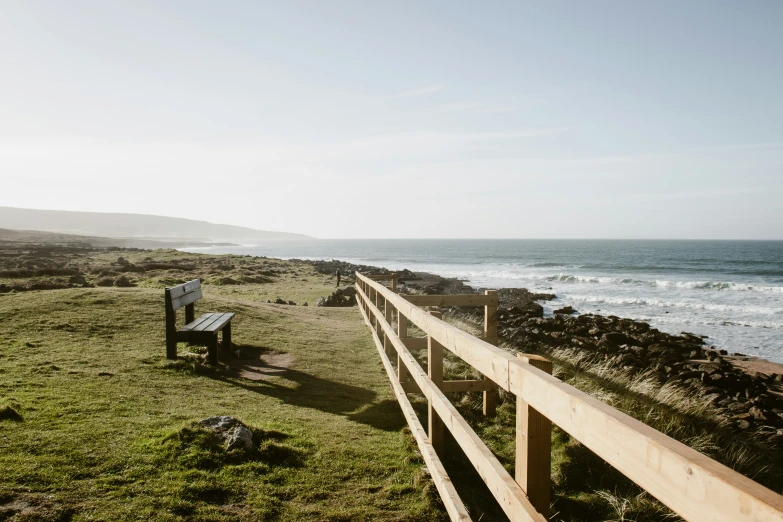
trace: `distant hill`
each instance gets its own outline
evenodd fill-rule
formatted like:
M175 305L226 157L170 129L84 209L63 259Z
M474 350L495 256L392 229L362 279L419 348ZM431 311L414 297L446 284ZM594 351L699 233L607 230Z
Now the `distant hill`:
M313 239L306 235L290 233L265 231L236 226L219 224L180 218L138 214L83 212L27 209L7 207L0 207L0 228L32 230L110 238L126 238L184 242L193 241L200 243L211 242L251 243L266 240L294 240Z
M0 250L5 246L24 244L49 246L54 245L81 248L89 247L102 248L113 247L150 249L178 249L196 246L233 246L235 243L188 240L165 240L159 241L135 238L112 238L67 234L56 232L25 230L15 230L0 228Z

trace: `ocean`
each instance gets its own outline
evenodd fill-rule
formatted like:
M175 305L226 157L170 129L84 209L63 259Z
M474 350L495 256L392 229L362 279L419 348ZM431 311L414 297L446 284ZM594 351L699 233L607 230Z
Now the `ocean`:
M275 241L256 245L182 249L193 252L226 253L302 259L339 259L354 263L429 272L462 279L472 286L489 288L518 287L555 293L558 299L543 304L547 314L564 305L571 305L581 313L594 313L642 320L663 331L677 333L684 331L708 336L707 344L783 363L783 241L563 240L401 240L345 240Z

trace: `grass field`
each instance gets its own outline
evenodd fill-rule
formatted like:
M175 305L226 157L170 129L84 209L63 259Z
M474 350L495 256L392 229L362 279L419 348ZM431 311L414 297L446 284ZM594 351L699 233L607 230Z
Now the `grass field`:
M0 244L0 520L282 520L446 520L444 511L391 391L371 337L356 308L319 308L311 305L334 290L334 278L318 272L311 263L250 257L186 254L171 250L146 251ZM764 458L766 449L752 440L732 439L702 403L674 391L580 360L580 353L553 353L556 376L778 491L781 481L775 458ZM677 520L667 509L557 427L552 438L553 521L632 520L650 522ZM202 364L203 348L180 344L177 361L165 360L163 288L198 277L203 280L204 299L196 303L196 312L234 311L233 341L242 358L214 369ZM496 419L482 416L480 392L451 394L454 404L513 476L515 409L514 398L501 392ZM444 464L475 520L505 520L505 515L454 441L447 434ZM252 427L257 451L226 451L216 446L196 422L215 415L233 415ZM448 353L444 363L446 378L479 378L477 372ZM426 402L420 395L409 396L426 425ZM454 317L445 319L475 334L477 325ZM266 303L280 298L297 306Z
M29 520L441 520L444 516L414 447L402 431L403 421L370 338L355 308L322 308L265 304L265 299L312 300L331 291L332 282L305 265L264 260L270 281L263 284L210 284L209 256L202 256L197 269L173 275L148 271L131 278L136 288L80 288L0 294L0 410L7 412L0 422L0 519ZM196 275L205 277L204 296L195 311L235 311L234 343L242 350L284 362L288 369L272 368L258 380L243 379L223 370L212 371L186 357L167 362L165 354L162 280L179 280ZM258 451L227 453L212 446L194 422L213 415L234 415L254 429ZM99 267L119 254L93 254L89 262ZM154 263L165 264L167 256L188 259L181 254L154 253ZM132 264L151 254L122 254ZM180 343L180 353L191 349Z

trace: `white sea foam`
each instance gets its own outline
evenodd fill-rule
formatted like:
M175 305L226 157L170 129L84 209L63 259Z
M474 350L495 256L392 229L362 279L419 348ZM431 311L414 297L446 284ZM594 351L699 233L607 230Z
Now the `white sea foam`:
M627 297L567 294L567 300L595 304L603 304L644 306L662 308L682 308L694 310L705 310L721 312L737 312L747 314L774 315L783 316L783 308L752 305L741 305L696 301L679 301L640 297Z
M655 285L660 287L667 288L672 287L686 289L730 290L735 291L759 292L774 293L783 293L783 286L767 286L744 283L728 282L696 281L665 281L656 280Z
M484 281L497 280L570 283L577 284L583 283L609 285L628 285L645 286L686 290L711 290L718 291L723 290L743 292L783 293L783 286L770 286L747 283L719 281L682 281L641 279L628 276L611 276L574 274L561 272L556 274L509 270L498 270L494 268L480 268L472 267L468 269L442 269L437 273L473 280Z

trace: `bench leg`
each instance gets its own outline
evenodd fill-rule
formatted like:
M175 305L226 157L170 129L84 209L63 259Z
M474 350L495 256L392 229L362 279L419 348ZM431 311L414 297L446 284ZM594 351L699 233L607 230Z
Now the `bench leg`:
M172 359L172 360L177 358L177 342L176 333L172 334L167 334L166 339L166 355L167 359Z
M218 336L216 332L215 335L211 335L209 338L207 347L208 349L208 360L209 364L214 365L218 365Z
M230 354L232 345L231 326L230 322L224 327L222 336L223 346L224 350L226 354Z

